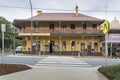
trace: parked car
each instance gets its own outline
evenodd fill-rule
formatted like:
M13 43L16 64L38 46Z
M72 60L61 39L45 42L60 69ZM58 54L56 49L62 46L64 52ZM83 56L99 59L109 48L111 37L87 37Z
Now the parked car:
M15 50L16 53L22 53L22 46L17 46Z

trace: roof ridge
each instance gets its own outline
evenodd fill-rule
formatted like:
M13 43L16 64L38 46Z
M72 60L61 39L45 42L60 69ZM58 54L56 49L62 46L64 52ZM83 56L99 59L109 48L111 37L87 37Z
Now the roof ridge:
M76 17L75 13L41 13L43 14L38 14L34 16L31 18L27 18L29 21L29 19L38 20L47 20L45 21L52 20L50 21L55 20L72 20L72 21L76 20L74 21L79 20L85 20L83 21L87 20L85 21L91 21L89 20L94 21L100 21L98 20L102 21L105 19L102 19L91 16L84 14L79 13L78 17L77 15Z

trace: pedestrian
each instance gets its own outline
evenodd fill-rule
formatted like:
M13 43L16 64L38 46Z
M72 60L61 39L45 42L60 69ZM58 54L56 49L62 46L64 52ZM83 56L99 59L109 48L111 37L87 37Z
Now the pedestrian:
M112 58L116 58L115 59L117 58L116 53L116 48L113 48L112 53Z
M53 51L53 47L52 42L50 42L49 51L50 51L50 55L52 55Z
M108 48L108 56L110 56L110 48Z

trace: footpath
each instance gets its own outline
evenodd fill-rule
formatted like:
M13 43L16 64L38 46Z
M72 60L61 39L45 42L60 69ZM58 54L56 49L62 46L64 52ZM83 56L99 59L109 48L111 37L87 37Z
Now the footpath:
M97 71L97 69L100 67L92 67L83 61L78 61L78 59L71 57L63 57L53 56L50 56L46 57L38 62L36 65L30 67L34 68L29 70L28 70L14 73L2 76L0 76L0 80L108 80L107 78ZM85 66L80 66L83 65Z

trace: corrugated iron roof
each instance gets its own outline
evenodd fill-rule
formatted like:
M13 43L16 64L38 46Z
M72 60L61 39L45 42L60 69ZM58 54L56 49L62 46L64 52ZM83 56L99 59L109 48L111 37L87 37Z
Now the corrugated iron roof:
M32 19L34 22L34 20L39 21L103 21L103 19L101 19L97 18L82 14L80 14L77 16L76 17L75 13L41 13L43 14L39 14L31 18L25 19L16 19L13 21L28 21Z

